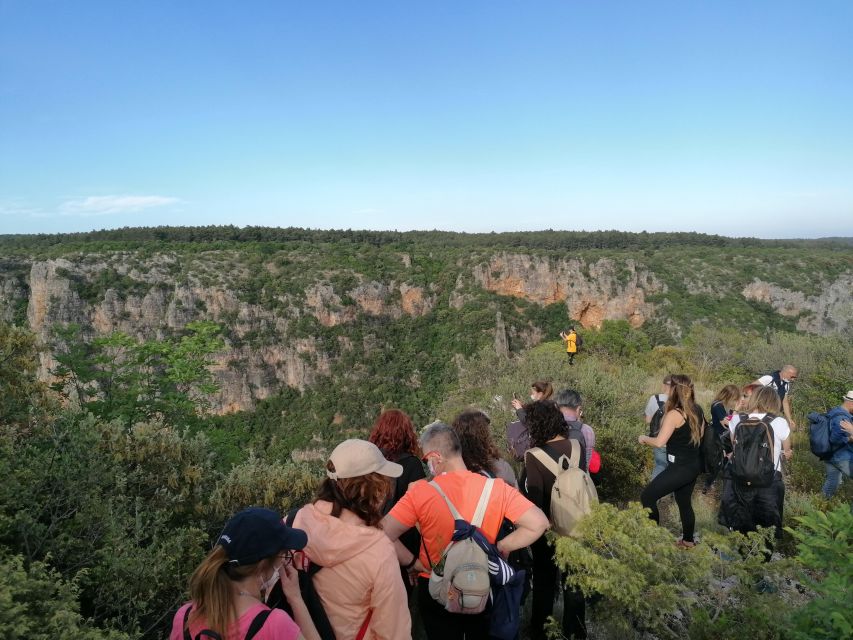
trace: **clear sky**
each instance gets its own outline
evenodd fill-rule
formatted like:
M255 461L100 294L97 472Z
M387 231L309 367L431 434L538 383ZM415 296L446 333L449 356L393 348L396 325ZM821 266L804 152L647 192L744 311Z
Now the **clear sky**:
M853 236L853 2L849 0L757 1L729 0L394 1L0 0L0 233L66 232L126 226L228 224L331 228L489 230L563 229L682 230L765 237Z

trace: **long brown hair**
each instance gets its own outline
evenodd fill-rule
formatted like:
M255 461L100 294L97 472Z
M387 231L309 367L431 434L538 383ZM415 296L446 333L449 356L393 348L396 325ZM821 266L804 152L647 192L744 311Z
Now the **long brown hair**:
M456 433L460 441L462 457L467 469L473 472L485 471L493 475L496 474L495 462L500 458L500 454L492 440L490 429L490 419L481 411L474 410L461 413L453 421L452 428Z
M227 631L237 618L235 601L232 582L242 580L256 572L260 564L271 567L273 558L268 558L252 565L236 566L228 564L228 558L222 545L217 545L193 572L189 582L190 596L193 603L193 610L190 616L190 622L203 618L206 628L218 633L223 639L227 640Z
M750 396L747 406L747 413L761 413L774 414L778 415L782 407L780 398L776 390L771 387L767 386L759 389Z
M741 389L736 385L730 384L725 386L718 392L713 401L714 402L720 402L728 410L734 409L741 397Z
M391 481L389 477L374 472L363 476L334 480L327 477L321 484L314 502L321 500L330 502L332 506L331 516L339 517L343 509L347 509L355 514L369 526L379 528L379 523L383 517L383 508L391 492ZM327 464L327 470L334 472L336 468L330 460Z
M685 375L677 374L671 376L672 384L665 408L666 412L674 410L679 411L684 417L689 426L691 433L691 443L697 447L701 441L704 424L700 411L695 402L694 386L690 378Z

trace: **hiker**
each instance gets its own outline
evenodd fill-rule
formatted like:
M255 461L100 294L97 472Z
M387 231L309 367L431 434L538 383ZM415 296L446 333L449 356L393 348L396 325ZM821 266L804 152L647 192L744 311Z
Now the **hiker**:
M851 464L853 464L853 405L853 390L849 390L844 397L841 405L830 410L827 414L830 422L830 443L834 448L838 447L826 462L826 478L822 490L825 497L830 498L835 494L842 480L842 475L851 478Z
M410 484L426 477L421 459L421 454L413 424L409 416L403 410L391 409L382 412L376 421L368 439L380 449L387 460L400 464L403 469L402 476L395 478L392 494L383 507L383 515L387 514L405 493ZM420 546L420 534L415 527L401 535L400 540L409 551L416 553ZM401 570L401 577L406 587L407 593L411 593L412 586L407 573Z
M453 420L452 427L458 437L460 442L462 457L466 467L470 471L482 474L492 478L500 478L517 490L518 484L513 468L502 458L492 440L490 429L490 418L481 411L473 410L461 413Z
M671 385L671 375L666 375L662 380L660 392L651 396L647 402L644 412L645 421L649 428L649 436L654 437L658 435L664 411L664 407L668 397ZM653 455L654 465L651 477L652 481L667 467L666 450L665 446L653 448Z
M595 433L591 426L582 421L583 410L582 403L582 398L579 392L571 389L563 389L556 394L553 399L563 416L568 429L567 437L574 438L573 432L577 431L582 436L584 448L584 468L593 474L597 473L598 455L594 450L595 442ZM594 454L596 459L592 461Z
M430 570L441 561L455 529L454 518L445 500L436 488L424 480L413 484L382 522L383 529L389 538L396 541L401 533L416 525L420 527L423 543L418 556L397 544L398 561L418 577L418 605L428 640L488 639L490 623L488 610L476 614L452 613L430 595L429 586ZM471 523L478 502L488 482L492 488L479 530L492 545L505 517L517 527L511 534L497 542L497 549L504 558L512 551L529 545L541 536L548 526L547 517L527 499L500 479L490 479L467 470L461 452L459 438L450 426L440 422L432 424L425 429L420 442L427 463L436 483L466 521Z
M507 425L507 437L508 451L516 461L522 461L526 450L530 448L530 441L528 429L524 423L525 419L525 411L522 403L518 398L514 397L511 404L515 408L517 420ZM550 399L553 394L553 388L550 382L544 381L534 381L531 386L530 401L533 402Z
M724 522L732 529L745 533L754 530L759 526L776 528L776 537L780 538L782 534L782 513L785 489L781 471L781 456L789 460L792 456L789 425L786 419L778 415L781 409L781 401L774 388L767 386L759 389L751 396L746 413L735 413L729 421L728 428L732 437L733 453L729 471L730 479L721 498L721 508ZM773 442L772 457L763 458L759 452L769 436ZM747 426L756 433L754 440L747 431ZM766 462L766 474L762 464L762 457ZM763 476L760 481L755 478L759 474Z
M224 638L269 640L306 638L310 640L320 640L301 595L297 572L292 563L293 552L305 548L307 537L304 531L286 526L275 511L254 506L238 513L227 522L213 549L195 570L189 581L191 601L183 605L175 615L169 640L193 640L205 631L213 632ZM267 607L265 600L273 586L280 581L296 622L284 611Z
M562 587L563 598L562 635L568 638L586 638L585 615L585 602L582 592L578 589L566 586L566 572L561 573L554 559L554 551L544 535L532 544L533 558L531 637L537 640L547 638L544 628L548 617L552 614L558 582ZM534 402L526 406L532 446L541 448L556 461L563 455L570 456L574 447L583 447L581 441L566 439L565 423L562 414L554 404L549 402ZM526 496L549 517L551 513L551 492L556 476L529 451L525 458L525 481L523 489ZM585 455L580 455L580 466L585 470Z
M566 350L569 360L569 364L572 365L579 346L578 341L578 337L575 331L574 327L570 327L567 332L560 332L560 338L566 342Z
M641 504L650 510L650 518L659 523L660 517L657 502L666 495L673 493L679 510L682 526L682 535L677 544L684 548L692 548L695 544L694 537L695 517L691 502L693 490L701 468L700 447L705 421L701 408L695 403L693 383L687 375L671 375L670 394L666 404L659 434L654 438L644 435L640 435L637 442L655 447L666 446L668 465L641 493Z
M553 386L549 381L534 381L531 385L531 390L529 396L531 402L550 399L553 394ZM520 422L524 422L524 404L521 400L514 396L511 403L516 412L517 417Z
M727 438L730 417L734 414L742 396L741 389L736 385L729 384L723 387L713 399L710 409L711 421L708 427L712 429L716 437L722 441L724 436ZM714 483L721 467L716 465L712 468L706 470L707 476L702 491L704 495Z
M401 640L411 638L411 622L406 593L394 547L381 530L382 510L391 491L391 478L399 478L403 472L402 465L386 460L375 444L363 440L349 439L338 445L332 452L326 465L326 478L321 482L315 501L297 511L293 525L305 530L309 538L304 550L306 559L322 568L313 574L313 583L337 638L396 639Z
M773 388L778 394L782 404L782 411L789 425L791 430L796 430L796 424L792 417L790 401L791 389L791 384L798 378L798 368L792 365L786 364L781 369L760 377L752 384L758 384L762 386Z

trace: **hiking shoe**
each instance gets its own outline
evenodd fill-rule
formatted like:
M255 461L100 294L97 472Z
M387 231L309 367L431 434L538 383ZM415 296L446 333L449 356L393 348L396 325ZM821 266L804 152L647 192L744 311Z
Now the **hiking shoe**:
M695 547L698 541L686 541L681 538L679 538L675 545L680 548L687 549L691 549Z

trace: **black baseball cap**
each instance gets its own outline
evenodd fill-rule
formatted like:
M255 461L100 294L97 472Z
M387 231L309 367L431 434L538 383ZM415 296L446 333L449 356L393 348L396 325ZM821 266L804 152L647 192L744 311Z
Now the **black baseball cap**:
M217 542L223 547L231 563L239 566L250 565L272 556L283 550L301 550L307 543L307 535L303 530L292 528L284 524L278 513L269 509L258 507L251 507L236 514L227 522Z

